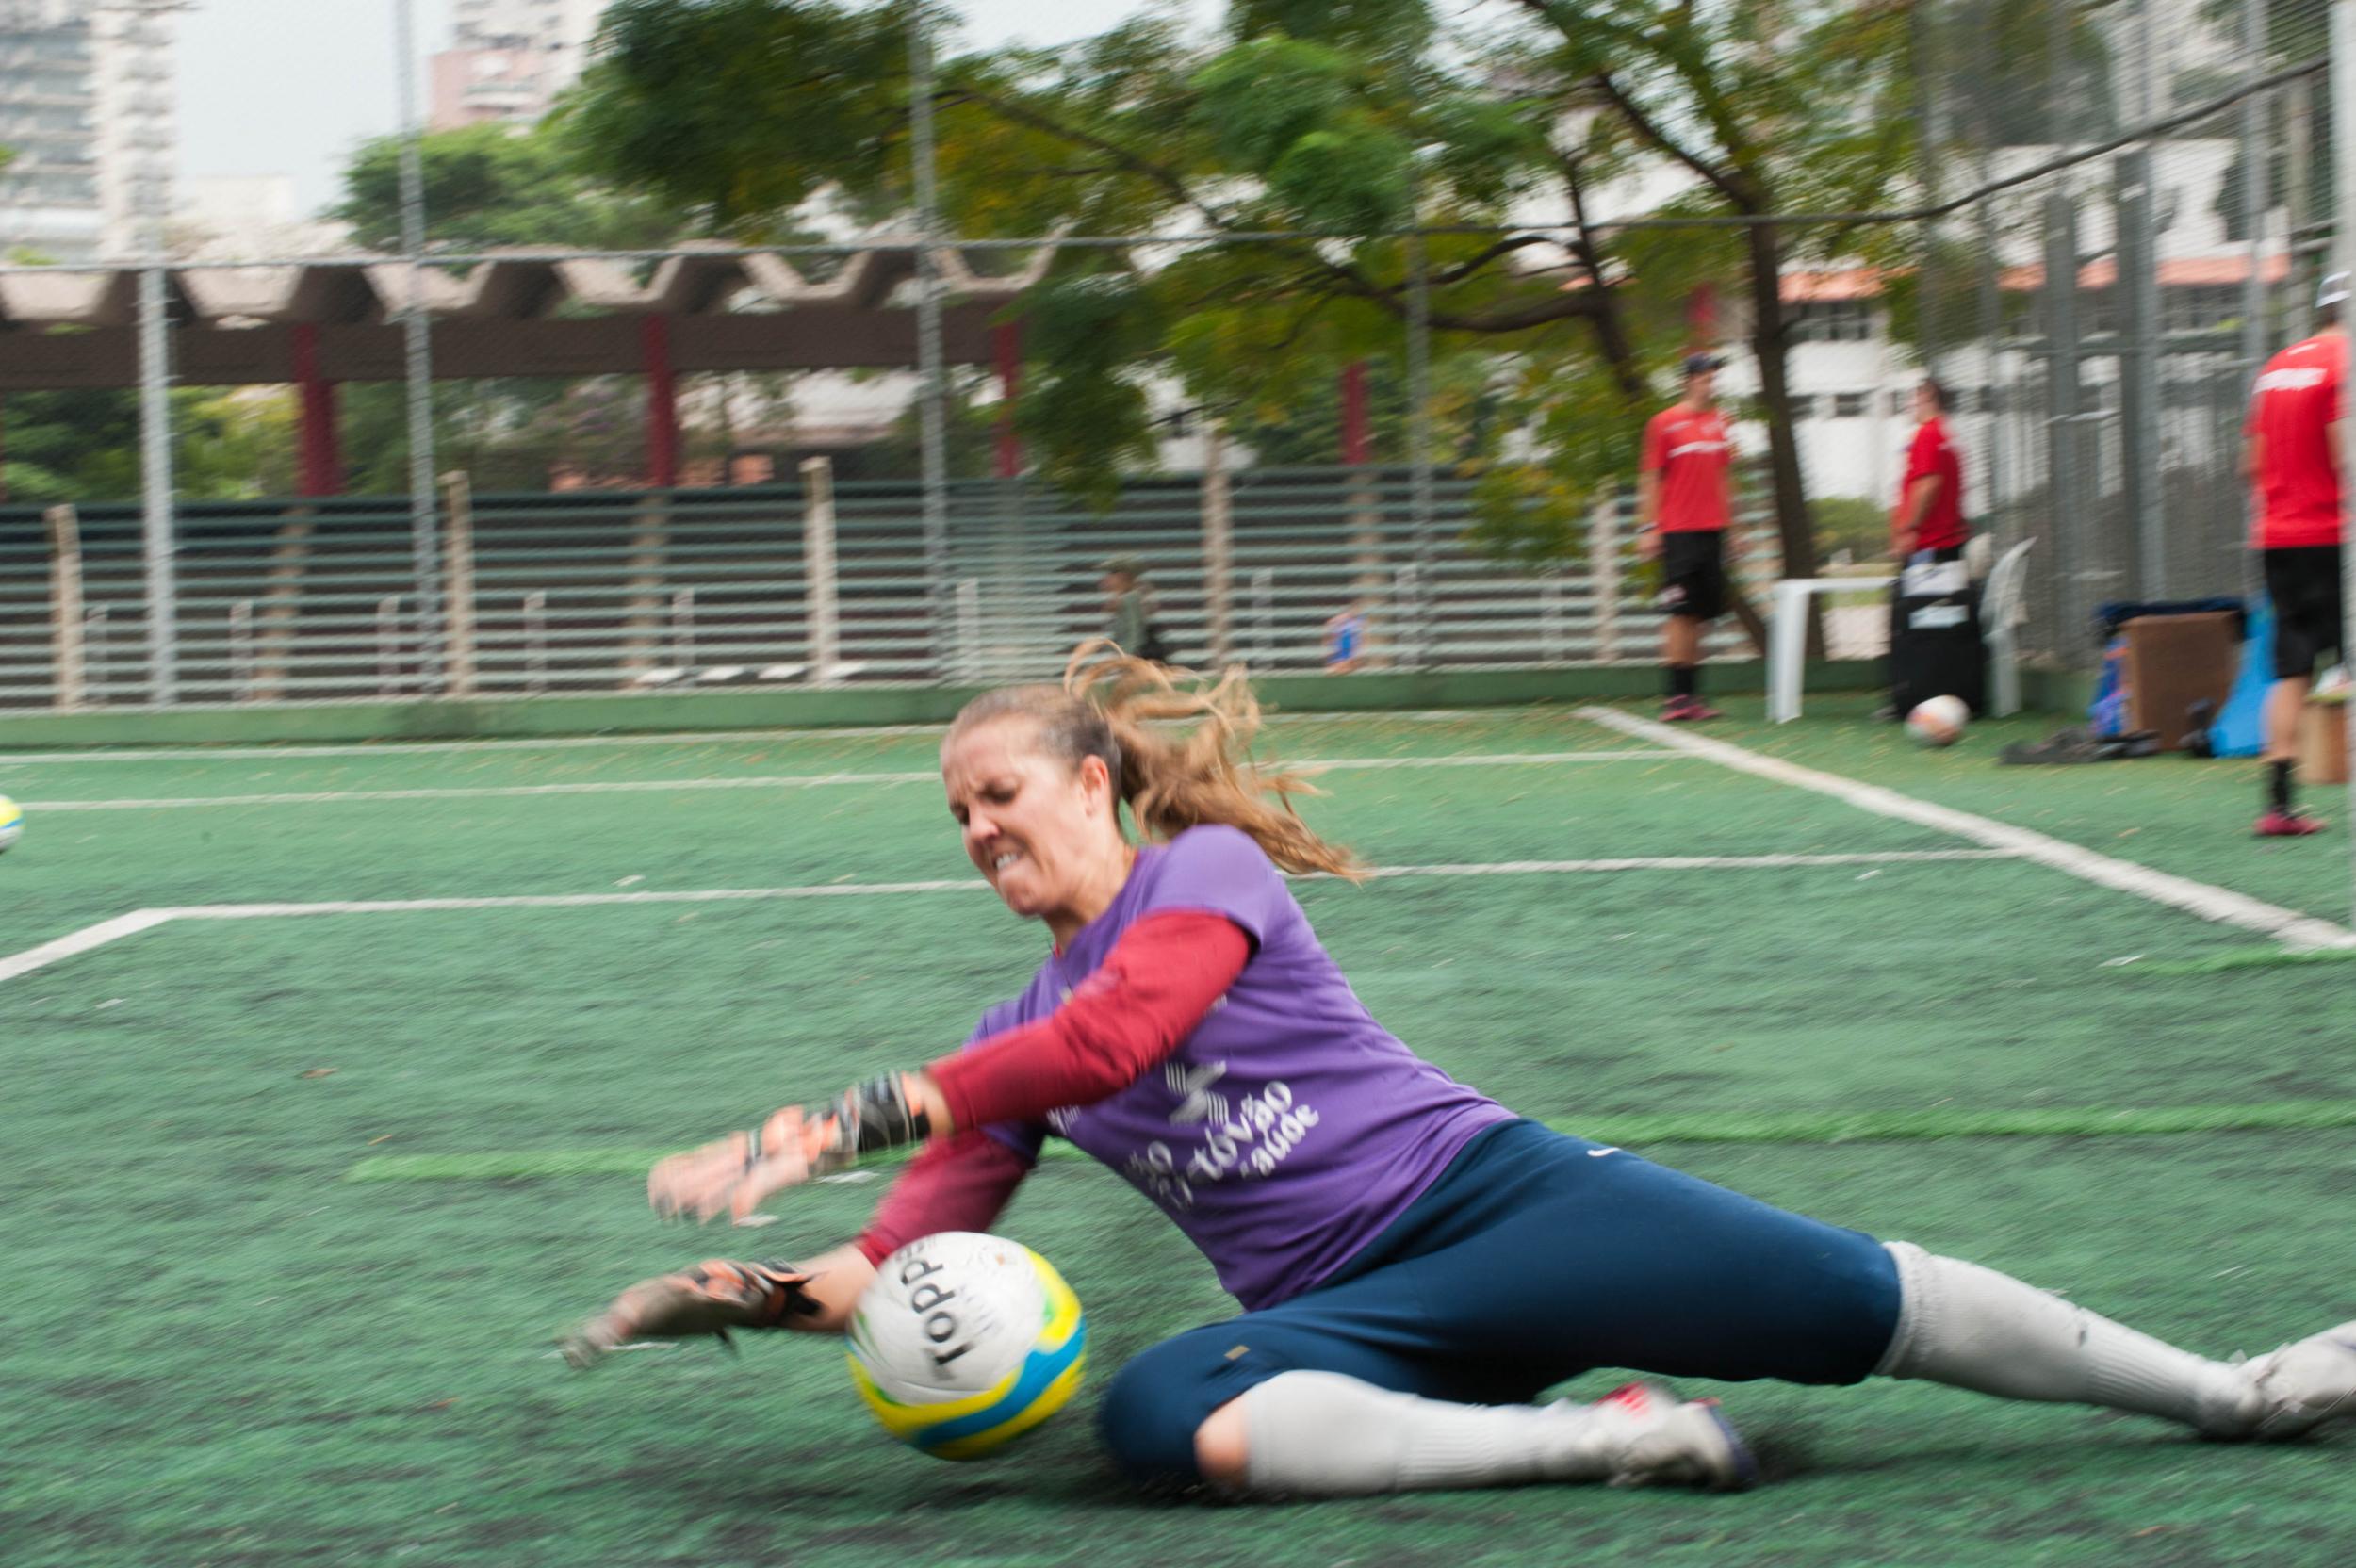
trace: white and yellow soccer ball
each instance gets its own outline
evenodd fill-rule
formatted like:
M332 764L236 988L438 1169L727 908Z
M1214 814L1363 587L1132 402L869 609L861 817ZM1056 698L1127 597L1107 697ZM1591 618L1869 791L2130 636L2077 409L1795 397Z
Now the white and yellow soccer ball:
M993 1452L1046 1420L1069 1401L1084 1376L1087 1328L1083 1309L1071 1288L1045 1260L1019 1243L986 1234L954 1232L923 1237L890 1255L856 1305L847 1335L852 1378L870 1411L891 1435L934 1457L967 1461Z
M24 814L22 808L6 796L0 796L0 853L4 853L17 841L23 833Z
M1962 699L1952 695L1939 695L1925 699L1907 714L1906 727L1917 743L1926 747L1943 747L1954 743L1962 734L1970 717L1970 709Z

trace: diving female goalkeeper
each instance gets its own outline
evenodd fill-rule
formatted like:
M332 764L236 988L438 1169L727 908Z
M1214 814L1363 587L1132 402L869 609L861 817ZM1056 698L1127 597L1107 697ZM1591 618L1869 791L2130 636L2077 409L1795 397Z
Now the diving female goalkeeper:
M1176 686L1158 666L1078 660L1063 685L999 690L969 704L943 740L941 779L968 856L1012 912L1045 924L1055 945L1021 995L989 1009L966 1048L661 1163L648 1183L658 1211L712 1219L894 1144L924 1143L855 1242L796 1265L714 1261L634 1286L568 1341L577 1365L633 1339L752 1329L840 1332L881 1258L927 1233L989 1229L1052 1135L1065 1138L1135 1184L1196 1243L1243 1312L1157 1344L1121 1367L1099 1401L1103 1440L1138 1483L1299 1496L1589 1479L1738 1487L1756 1476L1749 1453L1717 1407L1639 1382L1596 1404L1532 1403L1542 1389L1595 1367L1678 1377L1849 1385L1875 1376L1925 1380L2010 1398L2085 1403L2161 1417L2218 1438L2286 1439L2356 1409L2356 1322L2242 1363L2202 1359L1990 1269L1804 1217L1522 1118L1419 1057L1367 1013L1279 872L1352 874L1363 869L1282 807L1298 779L1239 761L1258 717L1239 676L1205 689Z

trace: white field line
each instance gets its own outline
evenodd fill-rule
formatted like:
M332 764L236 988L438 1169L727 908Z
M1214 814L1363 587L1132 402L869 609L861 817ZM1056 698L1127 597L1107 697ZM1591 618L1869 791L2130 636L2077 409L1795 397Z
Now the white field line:
M641 905L746 902L833 897L885 896L989 890L987 882L974 878L883 883L843 883L777 888L663 890L601 893L429 898L405 900L259 903L182 906L161 911L170 918L188 920L236 920L332 915L458 911L509 908L559 908ZM1374 870L1375 879L1600 874L1630 872L1758 869L2014 858L2003 851L1945 850L1742 857L1668 857L1390 866ZM1298 880L1338 880L1328 874L1311 874Z
M750 902L845 897L909 895L988 890L988 883L974 878L881 883L843 883L769 888L349 901L252 903L161 907L134 911L0 960L0 981L6 981L128 936L175 921L229 921L315 916ZM1375 879L1740 870L1995 860L2017 858L2004 850L1934 850L1742 856L1635 858L1388 866L1374 870ZM1301 880L1330 880L1326 874L1312 874Z
M859 727L782 728L551 737L519 737L445 741L229 746L129 747L73 752L45 751L0 753L0 767L178 760L297 760L317 758L391 756L458 752L761 743L789 740L854 740L940 735L947 731L946 722ZM1386 722L1428 723L1530 716L1526 708L1503 707L1486 710L1377 710L1268 714L1261 722L1270 727L1319 723Z
M0 983L164 923L174 917L174 911L164 909L142 909L104 921L39 946L0 958Z
M28 811L43 813L492 798L728 790L892 786L939 782L938 771L898 771L662 780L615 780L506 786L457 786L372 790L298 792L205 796L19 802ZM1628 750L1479 754L1437 757L1305 760L1282 765L1305 773L1660 760L1679 761L1689 760L1674 750L1649 748Z
M2356 932L2236 892L2104 855L2041 833L1779 760L1612 710L1594 706L1579 709L1579 715L1618 732L1676 748L1741 772L1836 798L1868 812L1939 829L2092 882L2217 923L2261 933L2296 949L2356 947Z

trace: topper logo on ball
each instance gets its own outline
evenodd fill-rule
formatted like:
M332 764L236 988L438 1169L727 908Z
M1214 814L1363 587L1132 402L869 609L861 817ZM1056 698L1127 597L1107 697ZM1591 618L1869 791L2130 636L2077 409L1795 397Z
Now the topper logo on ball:
M900 1271L900 1282L908 1288L908 1306L921 1319L924 1336L937 1347L957 1339L960 1332L957 1320L945 1307L945 1303L957 1298L959 1293L927 1278L944 1271L944 1265L919 1256L911 1257ZM973 1348L971 1340L946 1351L936 1350L930 1359L936 1370L942 1369Z

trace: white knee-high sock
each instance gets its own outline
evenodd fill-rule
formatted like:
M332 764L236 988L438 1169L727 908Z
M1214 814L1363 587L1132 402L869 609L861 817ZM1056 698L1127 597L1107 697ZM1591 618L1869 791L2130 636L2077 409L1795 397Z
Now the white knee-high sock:
M1394 1392L1337 1373L1288 1371L1257 1385L1240 1397L1247 1423L1247 1476L1252 1491L1310 1495L1341 1495L1610 1478L1616 1469L1620 1424L1584 1405L1486 1406L1451 1403Z
M1903 1285L1900 1325L1877 1372L1891 1377L1930 1380L2008 1398L2088 1404L2164 1417L2217 1436L2244 1436L2253 1430L2266 1407L2253 1380L2242 1367L2193 1355L1988 1268L1926 1252L1909 1244L1890 1243Z

